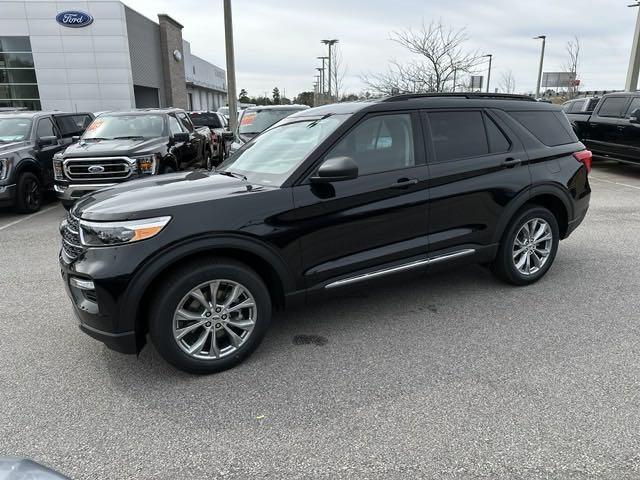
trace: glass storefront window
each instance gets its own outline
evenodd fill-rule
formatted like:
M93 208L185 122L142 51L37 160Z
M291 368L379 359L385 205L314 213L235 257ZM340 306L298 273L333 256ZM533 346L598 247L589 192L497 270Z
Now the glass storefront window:
M31 47L29 37L11 36L0 36L0 108L13 108L39 110L41 106Z
M0 53L0 68L34 68L33 57L31 53Z
M35 70L29 69L0 69L0 84L9 83L25 83L36 84L37 82Z
M6 37L0 36L0 52L32 52L31 48L30 41L29 37L25 37L15 36Z
M35 99L39 98L39 94L37 85L22 85L4 84L0 84L0 99Z

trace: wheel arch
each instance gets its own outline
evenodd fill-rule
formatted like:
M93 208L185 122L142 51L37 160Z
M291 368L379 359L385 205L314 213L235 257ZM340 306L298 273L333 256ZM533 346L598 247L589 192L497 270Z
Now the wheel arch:
M240 262L255 270L264 282L270 294L274 308L284 308L286 294L295 290L295 282L283 259L270 247L257 240L234 235L203 238L189 241L165 250L146 263L132 279L120 312L126 323L135 327L137 345L139 350L144 346L148 325L148 315L152 293L169 273L185 263L207 256L227 257Z
M28 172L33 173L37 175L41 182L43 181L43 174L41 165L34 159L28 157L20 160L17 164L15 168L15 172L14 177L16 184L19 177L22 173Z

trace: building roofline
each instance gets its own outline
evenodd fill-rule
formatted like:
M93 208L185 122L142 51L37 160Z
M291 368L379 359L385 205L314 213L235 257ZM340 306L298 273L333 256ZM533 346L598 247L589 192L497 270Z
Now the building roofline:
M181 29L185 27L169 15L164 13L159 13L158 16L159 21L165 20L166 21Z

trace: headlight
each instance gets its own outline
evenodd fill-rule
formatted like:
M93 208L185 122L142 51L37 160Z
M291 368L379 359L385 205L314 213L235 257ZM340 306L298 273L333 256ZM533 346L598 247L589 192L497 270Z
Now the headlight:
M64 179L63 168L63 159L61 154L58 153L54 155L53 160L53 165L54 179L57 180L62 180Z
M141 220L117 222L92 222L80 220L80 238L83 245L92 247L111 246L132 243L154 237L167 225L172 217L167 216Z
M0 180L2 180L6 179L8 175L9 165L9 159L7 158L0 158Z
M147 155L135 157L139 174L144 175L152 175L156 173L156 167L157 163L155 154Z

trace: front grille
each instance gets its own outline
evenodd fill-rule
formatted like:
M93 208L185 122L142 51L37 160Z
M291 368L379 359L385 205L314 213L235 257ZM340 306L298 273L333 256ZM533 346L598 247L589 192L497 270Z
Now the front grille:
M71 213L69 213L66 220L63 221L60 228L62 239L62 248L65 254L72 260L74 260L79 257L83 250L81 243L79 231L79 224L78 219L74 217Z
M103 158L89 158L69 159L64 161L64 172L68 179L73 180L91 181L92 180L123 180L129 178L136 170L135 163L126 157L107 157Z

